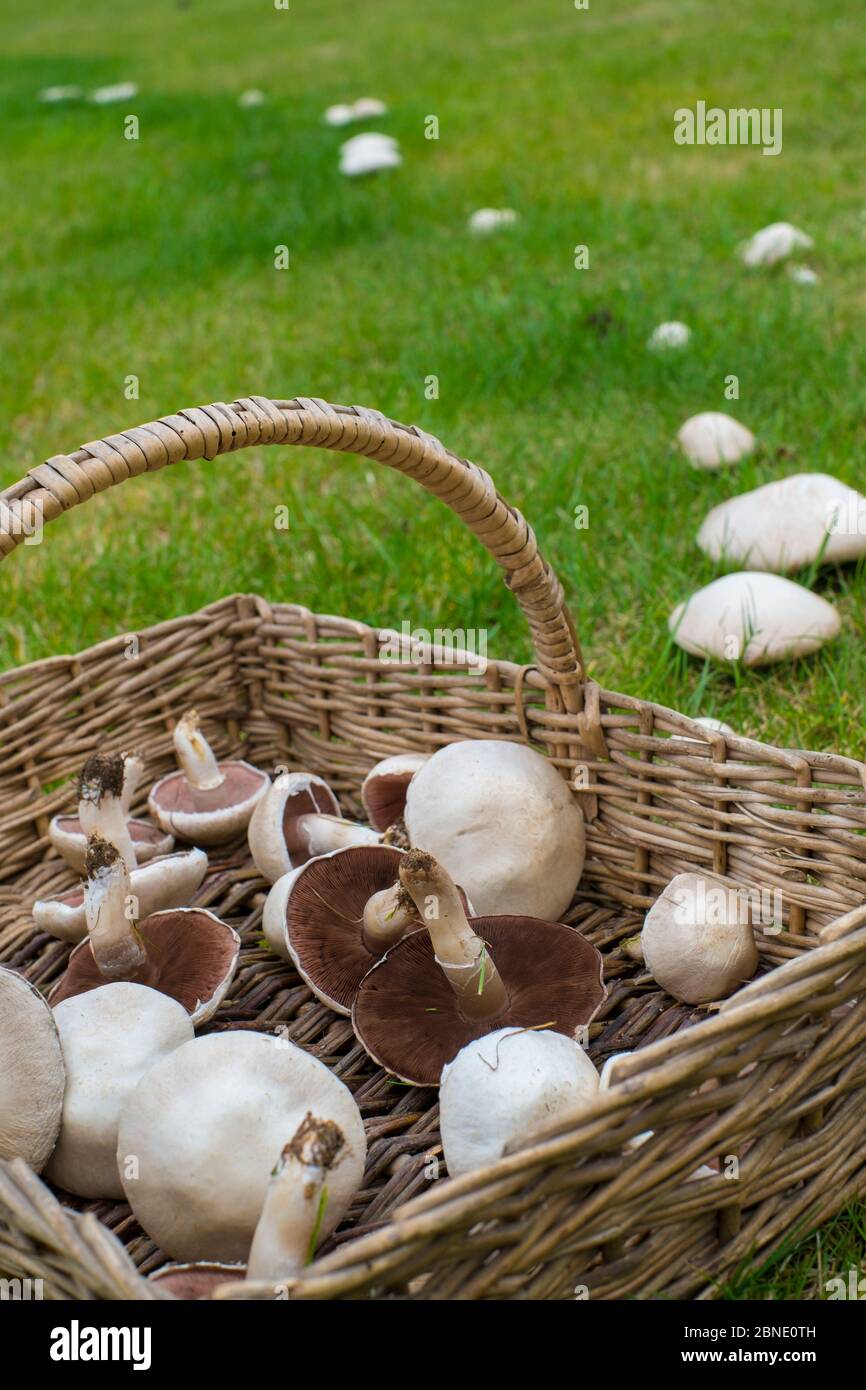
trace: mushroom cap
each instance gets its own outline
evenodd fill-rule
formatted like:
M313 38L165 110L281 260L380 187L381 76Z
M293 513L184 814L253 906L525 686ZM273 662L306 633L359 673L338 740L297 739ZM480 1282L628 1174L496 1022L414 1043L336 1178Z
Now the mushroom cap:
M67 1191L84 1197L123 1198L124 1193L117 1167L117 1133L122 1108L140 1078L158 1059L194 1037L192 1019L180 1003L153 989L135 983L121 982L104 985L59 1003L54 1012L68 1074L60 1135L46 1171L50 1180Z
M698 546L713 559L748 565L753 569L785 572L800 569L820 559L825 565L855 560L866 551L866 497L828 474L809 473L792 475L731 498L710 510L697 535Z
M246 1266L237 1264L199 1262L195 1263L167 1265L149 1276L149 1281L158 1285L160 1290L177 1298L189 1301L207 1300L213 1297L214 1291L224 1284L244 1280Z
M131 871L130 880L133 895L137 898L140 918L144 918L165 908L186 906L205 878L208 866L207 854L199 848L191 848L155 858ZM84 886L34 902L32 913L36 927L61 940L77 943L87 939Z
M60 1039L52 1011L42 996L24 977L0 965L0 1159L21 1157L37 1172L41 1171L54 1148L60 1127L66 1078Z
M322 1219L322 1235L335 1229L363 1178L366 1148L363 1121L350 1091L321 1062L284 1039L254 1032L230 1031L196 1038L162 1059L144 1075L129 1100L121 1118L117 1161L122 1177L126 1155L138 1157L138 1176L123 1183L135 1216L156 1243L173 1258L186 1261L246 1262L275 1162L309 1111L338 1125L346 1142L339 1161L328 1174L328 1199Z
M139 922L138 929L147 947L149 974L142 982L183 1005L195 1026L204 1023L216 1012L235 974L240 948L240 939L235 930L207 910L187 907L170 909L150 915ZM106 981L100 971L88 939L80 943L70 955L66 973L51 992L50 1000L54 1008L63 1001L105 986Z
M747 904L736 890L692 873L674 876L647 914L640 937L645 965L660 987L680 1001L694 1004L714 1001L725 997L754 975L759 961Z
M398 883L400 859L405 851L385 845L358 845L324 854L283 876L270 891L263 914L263 928L270 945L284 958L292 961L302 978L321 1001L338 1013L349 1016L359 985L380 956L370 952L363 936L363 909L371 896ZM420 920L409 931L423 927ZM468 900L459 888L465 908Z
M490 1019L468 1019L463 1014L453 990L436 959L428 931L422 930L404 937L371 969L358 990L352 1013L353 1026L361 1044L378 1064L410 1084L436 1086L444 1067L471 1041L507 1027L528 1028L545 1025L570 1038L591 1020L605 996L602 955L574 928L521 915L469 918L473 931L486 942L509 996L506 1011Z
M404 753L386 758L375 765L366 776L361 789L362 802L370 823L376 830L385 831L404 814L408 786L414 775L428 760L428 754Z
M777 575L758 571L745 571L724 575L702 588L674 610L669 620L669 629L676 644L691 654L724 662L734 659L738 650L743 666L752 667L811 653L839 632L841 618L831 604L811 591Z
M308 847L297 831L297 820L302 815L316 813L339 816L340 810L337 800L325 781L312 773L281 773L255 806L248 828L248 841L254 862L261 875L271 884L310 857Z
M270 785L270 779L267 773L243 761L219 762L224 779L219 787L206 790L192 788L181 770L161 778L153 787L147 800L150 813L163 829L186 841L207 846L224 844L246 830L257 802L265 795Z
M80 875L84 876L84 864L87 846L87 837L77 816L55 816L49 823L49 839L68 864ZM170 854L174 844L174 837L150 821L132 817L127 823L139 865L149 862L155 857Z
M466 1045L442 1071L440 1090L440 1124L443 1149L449 1175L456 1176L497 1161L507 1150L521 1144L560 1114L575 1112L596 1096L600 1084L595 1066L577 1042L557 1032L501 1028Z
M569 906L583 868L585 850L583 815L568 785L547 759L524 745L492 740L456 742L438 750L414 776L408 788L405 817L410 843L432 854L465 890L479 914L514 914L556 920Z
M771 266L791 255L796 250L813 248L814 239L789 222L777 222L768 225L756 233L740 247L740 257L748 267Z
M753 451L755 444L755 437L749 430L734 418L722 412L703 412L688 419L678 431L677 439L685 455L695 467L711 469L736 462Z

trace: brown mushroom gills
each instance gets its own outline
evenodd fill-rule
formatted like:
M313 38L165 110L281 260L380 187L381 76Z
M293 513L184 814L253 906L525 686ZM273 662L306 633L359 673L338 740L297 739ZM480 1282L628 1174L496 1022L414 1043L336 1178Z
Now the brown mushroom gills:
M219 765L224 778L221 784L215 788L201 789L193 787L181 771L166 777L159 788L158 803L164 814L199 814L218 811L250 801L262 786L263 774L240 762L226 762Z

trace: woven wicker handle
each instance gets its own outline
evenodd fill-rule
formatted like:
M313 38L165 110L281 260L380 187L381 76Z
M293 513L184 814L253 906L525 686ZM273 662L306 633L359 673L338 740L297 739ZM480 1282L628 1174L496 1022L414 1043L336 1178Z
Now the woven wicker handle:
M362 407L335 406L314 397L282 401L253 397L188 410L85 445L71 455L57 455L29 470L25 478L0 494L0 554L1 559L26 538L22 520L28 505L44 523L125 479L184 460L208 459L249 446L269 444L323 447L370 457L415 479L454 511L500 564L531 628L540 670L551 684L554 703L569 711L581 710L584 669L574 625L565 604L561 584L540 554L534 533L520 513L503 502L487 472L447 451L435 437Z

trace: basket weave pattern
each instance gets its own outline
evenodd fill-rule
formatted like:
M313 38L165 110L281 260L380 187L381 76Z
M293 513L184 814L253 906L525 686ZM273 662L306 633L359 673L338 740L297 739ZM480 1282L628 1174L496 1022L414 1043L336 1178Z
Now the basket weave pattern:
M721 1279L797 1230L807 1231L866 1188L863 1111L866 953L866 767L848 758L790 750L711 733L674 712L589 683L561 590L524 519L499 497L488 475L423 433L361 408L257 397L188 411L49 459L0 496L8 508L35 501L46 521L137 473L264 443L314 445L365 455L409 475L453 509L497 560L529 623L538 660L532 668L490 660L484 672L431 648L420 662L381 660L382 633L355 621L239 594L140 633L135 661L123 635L73 657L55 657L0 676L0 959L45 990L63 972L69 948L32 930L31 900L71 885L70 873L47 842L48 819L70 807L70 781L90 751L134 747L145 757L151 781L172 768L169 731L178 713L194 703L219 757L240 756L266 769L306 767L328 779L348 815L361 814L357 788L377 759L402 750L429 752L456 738L496 737L532 742L575 782L587 820L587 865L568 919L604 952L608 998L590 1030L590 1054L597 1064L616 1051L635 1050L618 1073L625 1078L577 1123L565 1124L491 1168L449 1182L432 1176L440 1153L435 1092L396 1085L368 1060L346 1021L316 1002L292 969L261 946L262 883L243 848L211 856L211 872L196 901L232 923L244 940L239 976L208 1030L234 1027L278 1030L325 1061L353 1089L368 1128L369 1156L365 1182L342 1226L292 1290L292 1297L569 1298L582 1285L595 1297L711 1296ZM755 981L716 1010L675 1004L620 948L671 876L696 869L735 889L779 890L783 930L757 934L762 967ZM44 1278L48 1297L154 1297L145 1275L164 1261L123 1205L60 1199L18 1161L0 1165L0 1272ZM739 1177L691 1175L717 1157L738 1164ZM9 553L23 537L12 527L0 532L0 556ZM270 1287L249 1285L230 1296L273 1297ZM649 1130L654 1136L636 1148L627 1141Z

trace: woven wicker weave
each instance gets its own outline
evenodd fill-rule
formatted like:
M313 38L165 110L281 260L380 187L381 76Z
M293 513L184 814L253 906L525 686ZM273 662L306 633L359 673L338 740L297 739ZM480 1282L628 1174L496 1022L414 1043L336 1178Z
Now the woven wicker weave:
M866 767L845 757L776 748L710 732L670 710L608 691L586 680L572 621L527 522L498 496L488 475L425 434L363 408L254 398L189 410L49 459L0 496L0 556L22 541L15 508L35 502L47 521L129 476L264 443L314 445L367 456L409 475L455 511L500 564L533 632L537 666L489 661L486 671L429 648L420 664L382 662L379 632L355 621L239 595L140 633L134 660L127 635L0 675L0 959L45 990L64 968L69 948L33 931L28 910L34 897L70 886L70 874L47 842L47 821L72 803L70 780L91 750L136 747L154 779L173 767L169 730L178 711L194 703L220 757L241 755L264 769L308 767L332 783L347 814L358 814L361 776L378 758L407 748L429 752L454 739L485 736L530 741L574 781L588 820L588 862L568 919L604 952L608 997L589 1034L594 1061L632 1048L617 1084L577 1124L565 1125L485 1170L454 1180L433 1178L440 1150L435 1092L398 1086L369 1062L346 1021L315 1001L292 969L261 946L262 883L242 847L214 857L198 900L234 925L243 938L242 964L230 995L209 1027L278 1030L325 1061L352 1089L364 1115L370 1144L366 1179L345 1221L292 1290L292 1297L570 1298L585 1287L592 1297L710 1297L730 1272L764 1255L794 1232L809 1230L866 1188L864 1138L866 926ZM687 1007L662 994L620 944L640 927L642 912L674 874L691 869L711 874L727 886L781 892L784 930L757 933L762 966L756 980L717 1009ZM44 1279L47 1298L146 1298L158 1295L144 1277L165 1259L121 1204L59 1198L18 1160L0 1165L0 1272ZM698 1166L721 1156L739 1175L691 1178ZM229 1296L273 1297L270 1286L231 1287ZM626 1141L650 1129L654 1137L635 1148Z

